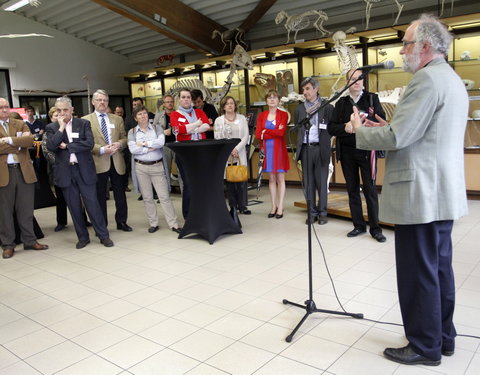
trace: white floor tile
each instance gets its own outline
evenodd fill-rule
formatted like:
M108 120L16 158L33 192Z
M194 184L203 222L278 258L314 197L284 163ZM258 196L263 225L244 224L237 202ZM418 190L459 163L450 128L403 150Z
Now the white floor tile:
M130 368L129 371L136 375L149 375L166 374L173 375L177 374L179 375L184 374L196 366L201 362L171 350L167 348L152 356L138 364Z
M170 348L176 351L200 361L204 361L217 353L234 342L232 339L204 330L199 330L170 346Z

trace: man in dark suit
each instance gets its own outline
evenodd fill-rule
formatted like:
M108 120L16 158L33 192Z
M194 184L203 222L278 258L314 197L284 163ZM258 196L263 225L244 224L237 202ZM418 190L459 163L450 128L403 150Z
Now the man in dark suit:
M115 218L117 229L128 232L133 230L127 223L128 211L127 201L125 191L125 183L127 178L125 160L123 156L123 151L127 145L127 139L123 119L116 115L106 112L109 102L109 98L107 92L103 90L97 90L93 95L92 103L96 110L82 118L89 121L94 139L94 146L92 150L97 176L97 196L107 224L108 224L106 197L107 186L109 180L113 191L116 211Z
M315 111L321 104L321 99L318 94L319 84L314 78L310 77L301 82L301 87L306 100L296 108L295 117L298 128L297 141L296 160L300 160L302 164L303 180L304 187L307 199L310 203L311 210L308 214L306 224L313 223L318 219L318 224L323 225L328 222L327 215L327 206L328 182L329 167L331 155L331 143L330 136L327 130L327 126L332 116L334 108L329 104L311 117L309 122L311 125L309 132L308 139L305 131L305 126L301 125L307 116ZM318 192L319 198L318 205L316 199L316 192ZM308 163L307 160L307 147L308 149Z
M76 245L77 250L85 247L90 241L85 219L82 212L82 200L96 233L103 245L107 247L113 246L97 197L96 187L97 177L95 170L95 166L91 152L94 142L90 123L84 119L73 118L73 109L71 101L68 97L62 97L57 99L55 106L59 113L58 122L49 124L46 129L47 137L47 148L55 154L55 184L61 188L66 202L71 214L75 229L79 240Z
M48 250L48 245L39 244L35 235L33 225L34 195L34 183L37 181L27 147L33 147L33 137L24 121L9 119L10 107L8 101L0 97L0 241L3 251L2 255L4 259L10 258L14 255L15 243L14 212L16 214L21 233L21 239L25 250Z
M328 130L331 135L336 137L336 158L341 164L346 183L349 200L349 205L354 228L346 236L355 237L366 232L367 224L363 216L362 201L360 194L360 174L361 176L363 192L366 202L371 236L379 242L385 242L386 239L379 224L378 211L378 197L375 185L377 163L375 150L363 150L356 148L355 136L350 119L354 107L363 112L363 117L376 121L375 114L385 120L385 114L377 95L364 90L363 84L362 71L353 69L346 73L346 78L349 84L353 83L349 88L348 95L340 98L336 104L332 119L328 126Z

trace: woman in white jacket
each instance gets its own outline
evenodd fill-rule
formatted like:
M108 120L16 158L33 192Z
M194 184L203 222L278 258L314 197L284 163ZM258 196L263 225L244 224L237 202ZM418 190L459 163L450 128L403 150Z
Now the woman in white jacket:
M245 116L237 113L237 104L234 98L230 96L226 96L220 103L220 107L222 115L215 120L214 127L214 131L215 139L232 138L240 138L240 141L232 151L229 160L229 164L232 159L234 164L247 165L247 160L246 147L249 135L248 125ZM230 209L238 209L241 214L250 215L251 211L247 209L247 182L227 182L227 193Z

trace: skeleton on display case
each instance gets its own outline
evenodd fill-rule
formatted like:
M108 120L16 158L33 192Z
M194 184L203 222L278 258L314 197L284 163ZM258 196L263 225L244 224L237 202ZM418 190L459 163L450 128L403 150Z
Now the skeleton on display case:
M293 40L296 41L297 37L298 31L305 29L310 26L312 19L316 19L313 22L313 27L321 33L320 38L330 34L330 32L323 27L323 23L328 20L328 14L320 10L311 10L298 15L293 15L289 16L285 11L281 11L276 15L275 22L278 26L283 20L286 20L284 26L287 31L287 39L286 44L290 43L290 32L295 32Z

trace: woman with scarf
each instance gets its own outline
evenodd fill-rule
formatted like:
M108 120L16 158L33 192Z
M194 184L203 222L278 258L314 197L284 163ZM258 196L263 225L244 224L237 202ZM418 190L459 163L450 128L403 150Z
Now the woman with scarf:
M182 89L179 94L179 108L175 111L171 113L170 117L171 125L177 141L197 140L206 139L205 132L210 129L209 121L205 113L200 109L195 109L192 104L191 90L186 89ZM182 178L183 182L182 210L183 216L186 219L188 215L188 211L190 200L189 185L183 168L180 161L176 160L177 166Z
M263 167L263 171L269 173L269 187L272 205L268 218L273 218L282 219L284 210L285 184L285 174L289 169L289 158L286 144L285 135L288 125L290 114L286 111L278 108L279 102L279 95L277 91L273 90L269 90L265 97L267 103L268 109L258 115L256 127L256 138L260 140L265 156Z

